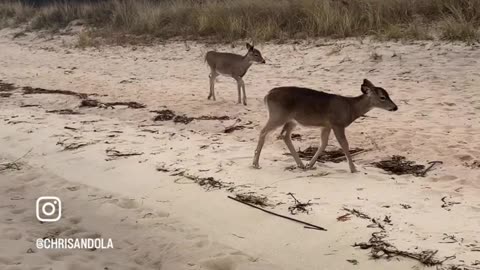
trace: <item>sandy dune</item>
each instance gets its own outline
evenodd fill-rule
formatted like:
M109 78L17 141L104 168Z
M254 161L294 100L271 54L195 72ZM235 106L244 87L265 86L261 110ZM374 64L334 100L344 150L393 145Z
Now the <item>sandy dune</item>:
M357 209L375 219L385 228L386 241L404 251L438 250L435 259L447 259L441 267L451 269L452 265L472 269L480 268L480 169L474 165L480 158L480 95L480 52L477 47L434 42L400 43L378 43L364 40L320 41L279 45L269 44L258 47L267 60L267 65L254 65L245 78L249 106L236 105L236 85L232 79L221 77L216 85L217 101L208 101L208 69L203 62L203 54L210 49L243 53L245 49L240 43L235 47L176 42L148 47L110 47L82 50L71 47L75 40L70 36L57 36L53 39L40 38L32 34L12 40L13 30L1 30L0 35L0 80L16 85L67 90L90 94L99 101L135 101L145 104L147 108L79 108L80 98L72 96L44 94L24 95L19 87L8 97L0 97L0 120L1 163L12 161L30 151L19 163L21 170L0 170L1 241L0 264L2 269L105 269L383 269L424 269L418 261L404 258L371 260L370 251L351 246L369 240L372 234L381 230L372 221L352 216L341 222L337 218L348 213L342 208ZM385 88L400 108L397 112L373 110L346 130L350 145L370 150L354 158L360 173L350 174L346 163L319 163L313 171L285 170L294 163L282 141L275 139L279 131L267 140L260 162L262 170L250 168L258 133L266 119L263 97L272 86L299 85L351 96L360 94L360 84L364 77ZM250 192L267 196L273 211L286 215L293 202L290 192L303 202L311 200L310 211L294 217L328 228L327 232L305 229L301 225L263 213L228 199L227 195ZM91 251L50 251L35 249L34 240L53 232L57 235L99 235L113 238L115 249ZM424 177L390 175L370 164L392 155L402 155L421 164L436 160L443 161ZM65 217L57 223L41 225L34 217L34 200L41 195L57 195L64 201ZM152 120L155 115L151 110L170 109L180 116L228 116L230 120L194 120L188 124ZM294 132L303 136L293 144L302 149L319 143L319 131L299 127ZM227 188L207 191L178 172L199 177L211 177L224 183ZM128 157L108 157L112 150L140 154ZM82 114L68 115L46 112L69 108ZM224 129L235 124L246 128L225 134ZM78 149L64 150L67 145L86 144ZM332 137L328 149L337 149L337 143Z

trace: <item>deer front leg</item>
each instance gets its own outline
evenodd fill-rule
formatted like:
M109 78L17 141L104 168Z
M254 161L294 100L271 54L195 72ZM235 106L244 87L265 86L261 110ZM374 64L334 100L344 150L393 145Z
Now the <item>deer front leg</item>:
M349 145L345 135L345 129L344 127L334 126L333 129L335 135L347 159L351 173L359 172L356 169L351 157L349 150Z
M315 154L312 158L307 166L307 169L311 169L313 167L317 160L319 156L323 153L326 148L328 143L328 139L331 131L331 128L330 127L326 127L322 129L321 134L321 145L318 149Z
M242 79L239 77L235 77L235 79L237 82L238 99L238 104L242 103L241 102L241 91Z
M214 90L215 81L217 76L216 73L215 74L213 70L209 76L210 87L210 91L209 95L207 99L213 98L214 102L216 100Z
M298 154L295 149L291 140L291 133L295 125L293 122L289 122L285 124L284 128L285 132L285 137L284 135L283 139L295 161L296 162L298 167L302 169L305 169L305 167Z
M246 99L247 101L245 86L243 79L239 79L241 80L241 85L243 93L243 103L246 107L247 104L247 102Z

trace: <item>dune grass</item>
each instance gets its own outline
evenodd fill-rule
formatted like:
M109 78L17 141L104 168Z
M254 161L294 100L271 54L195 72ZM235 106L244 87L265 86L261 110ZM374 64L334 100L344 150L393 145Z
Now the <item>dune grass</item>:
M93 31L100 31L104 36L125 34L161 38L181 37L189 39L213 38L224 41L248 38L261 41L326 37L339 38L372 35L387 39L431 39L435 36L444 40L478 41L480 21L480 0L156 0L111 0L87 2L57 1L46 1L46 4L34 6L27 1L12 0L0 3L0 27L16 26L28 23L28 29L60 29L77 19L84 20Z

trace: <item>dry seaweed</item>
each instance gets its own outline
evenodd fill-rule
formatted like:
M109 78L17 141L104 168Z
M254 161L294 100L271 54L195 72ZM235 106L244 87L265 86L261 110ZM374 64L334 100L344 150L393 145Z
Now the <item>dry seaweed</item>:
M373 233L372 236L367 243L363 242L361 243L356 243L352 246L357 247L364 249L371 249L371 257L375 259L385 258L389 259L395 257L404 257L414 259L422 263L427 266L435 266L443 264L446 260L454 258L452 257L447 257L442 260L435 258L435 256L438 252L438 250L426 250L418 252L414 252L404 251L400 250L391 244L385 241L384 238L386 238L386 233L382 231Z
M14 86L14 84L8 83L6 83L1 80L0 81L0 92L6 92L15 90L17 87Z
M341 149L340 149L329 151L325 151L318 157L317 161L322 162L331 162L338 163L343 161L347 159L346 158L345 155ZM300 150L298 151L299 157L308 160L312 159L314 155L318 149L317 147L312 147L310 146L304 150ZM350 151L351 156L354 156L367 151L369 151L361 148L351 148ZM285 155L291 155L290 153L286 153Z
M107 148L106 151L107 156L115 158L118 157L128 157L132 156L143 155L143 152L133 152L135 151L122 152L118 150L111 148Z
M67 143L64 141L59 141L55 144L62 146L64 151L67 151L76 150L85 146L89 145L91 143L81 142L77 142Z
M199 120L228 120L232 119L230 117L225 115L226 116L203 116L197 117L194 119Z
M182 171L171 175L174 176L180 176L188 179L199 185L209 191L213 189L220 189L225 188L231 186L231 183L227 183L223 182L217 180L212 177L201 177L188 174L186 172Z
M384 224L380 221L378 219L372 218L368 215L358 210L353 208L351 209L344 207L343 210L344 210L351 214L363 219L369 220L373 223L367 226L370 228L377 227L383 230L385 229ZM391 225L390 217L386 216L383 221L387 224Z
M153 121L166 121L173 120L174 123L179 123L188 124L194 120L228 120L231 118L227 116L208 116L192 117L185 115L176 115L172 110L166 109L164 110L160 110L150 111L158 114L154 117Z
M463 165L466 167L474 169L480 169L480 160L475 160L470 163L466 162Z
M418 165L413 161L409 161L403 156L395 155L390 158L377 162L371 163L375 166L393 174L399 175L410 174L417 176L422 176L425 169L425 165Z
M224 133L232 133L232 132L237 130L241 130L245 128L245 126L241 125L234 125L230 126L226 128L225 127Z
M83 93L78 93L73 91L67 90L54 90L39 88L33 88L29 86L26 86L22 88L24 92L22 93L27 94L59 94L66 95L75 96L82 99L86 99L87 98L89 94Z
M0 93L0 97L5 98L7 98L11 96L13 94L11 93Z
M253 193L249 193L247 194L236 194L235 198L240 201L263 207L265 207L269 206L267 202L268 202L268 198L264 196L257 195Z
M53 113L65 115L77 115L81 114L80 112L72 110L73 109L60 109L58 110L48 110L45 112L49 113Z
M19 161L28 155L33 149L31 149L22 156L11 162L4 163L0 164L0 171L7 170L20 170L21 168L22 167L18 164L18 160Z
M128 108L137 109L143 108L147 107L143 104L136 102L108 102L104 103L94 99L85 99L81 101L80 107L95 107L106 108L110 107L113 108L116 106L127 106Z
M293 198L294 202L294 204L293 206L289 206L288 209L292 215L295 215L299 213L305 213L309 214L309 210L306 208L312 205L312 204L309 199L309 201L305 203L300 202L292 193L287 193L287 195L289 195Z
M132 101L128 101L130 102L111 102L103 103L105 106L109 107L122 106L126 106L129 108L136 109L145 108L146 106L144 104Z
M194 120L196 118L185 116L187 115L178 115L174 117L173 122L175 123L179 123L188 124Z
M151 111L156 113L158 114L154 117L153 121L167 121L171 120L175 117L175 113L173 111L166 109L167 110L153 111Z

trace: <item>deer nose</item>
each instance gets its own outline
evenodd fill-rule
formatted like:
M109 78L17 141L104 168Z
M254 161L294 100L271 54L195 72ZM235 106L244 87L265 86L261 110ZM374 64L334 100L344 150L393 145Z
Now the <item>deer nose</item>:
M265 64L267 62L264 60L260 63Z
M397 111L398 109L398 107L396 106L389 111Z

